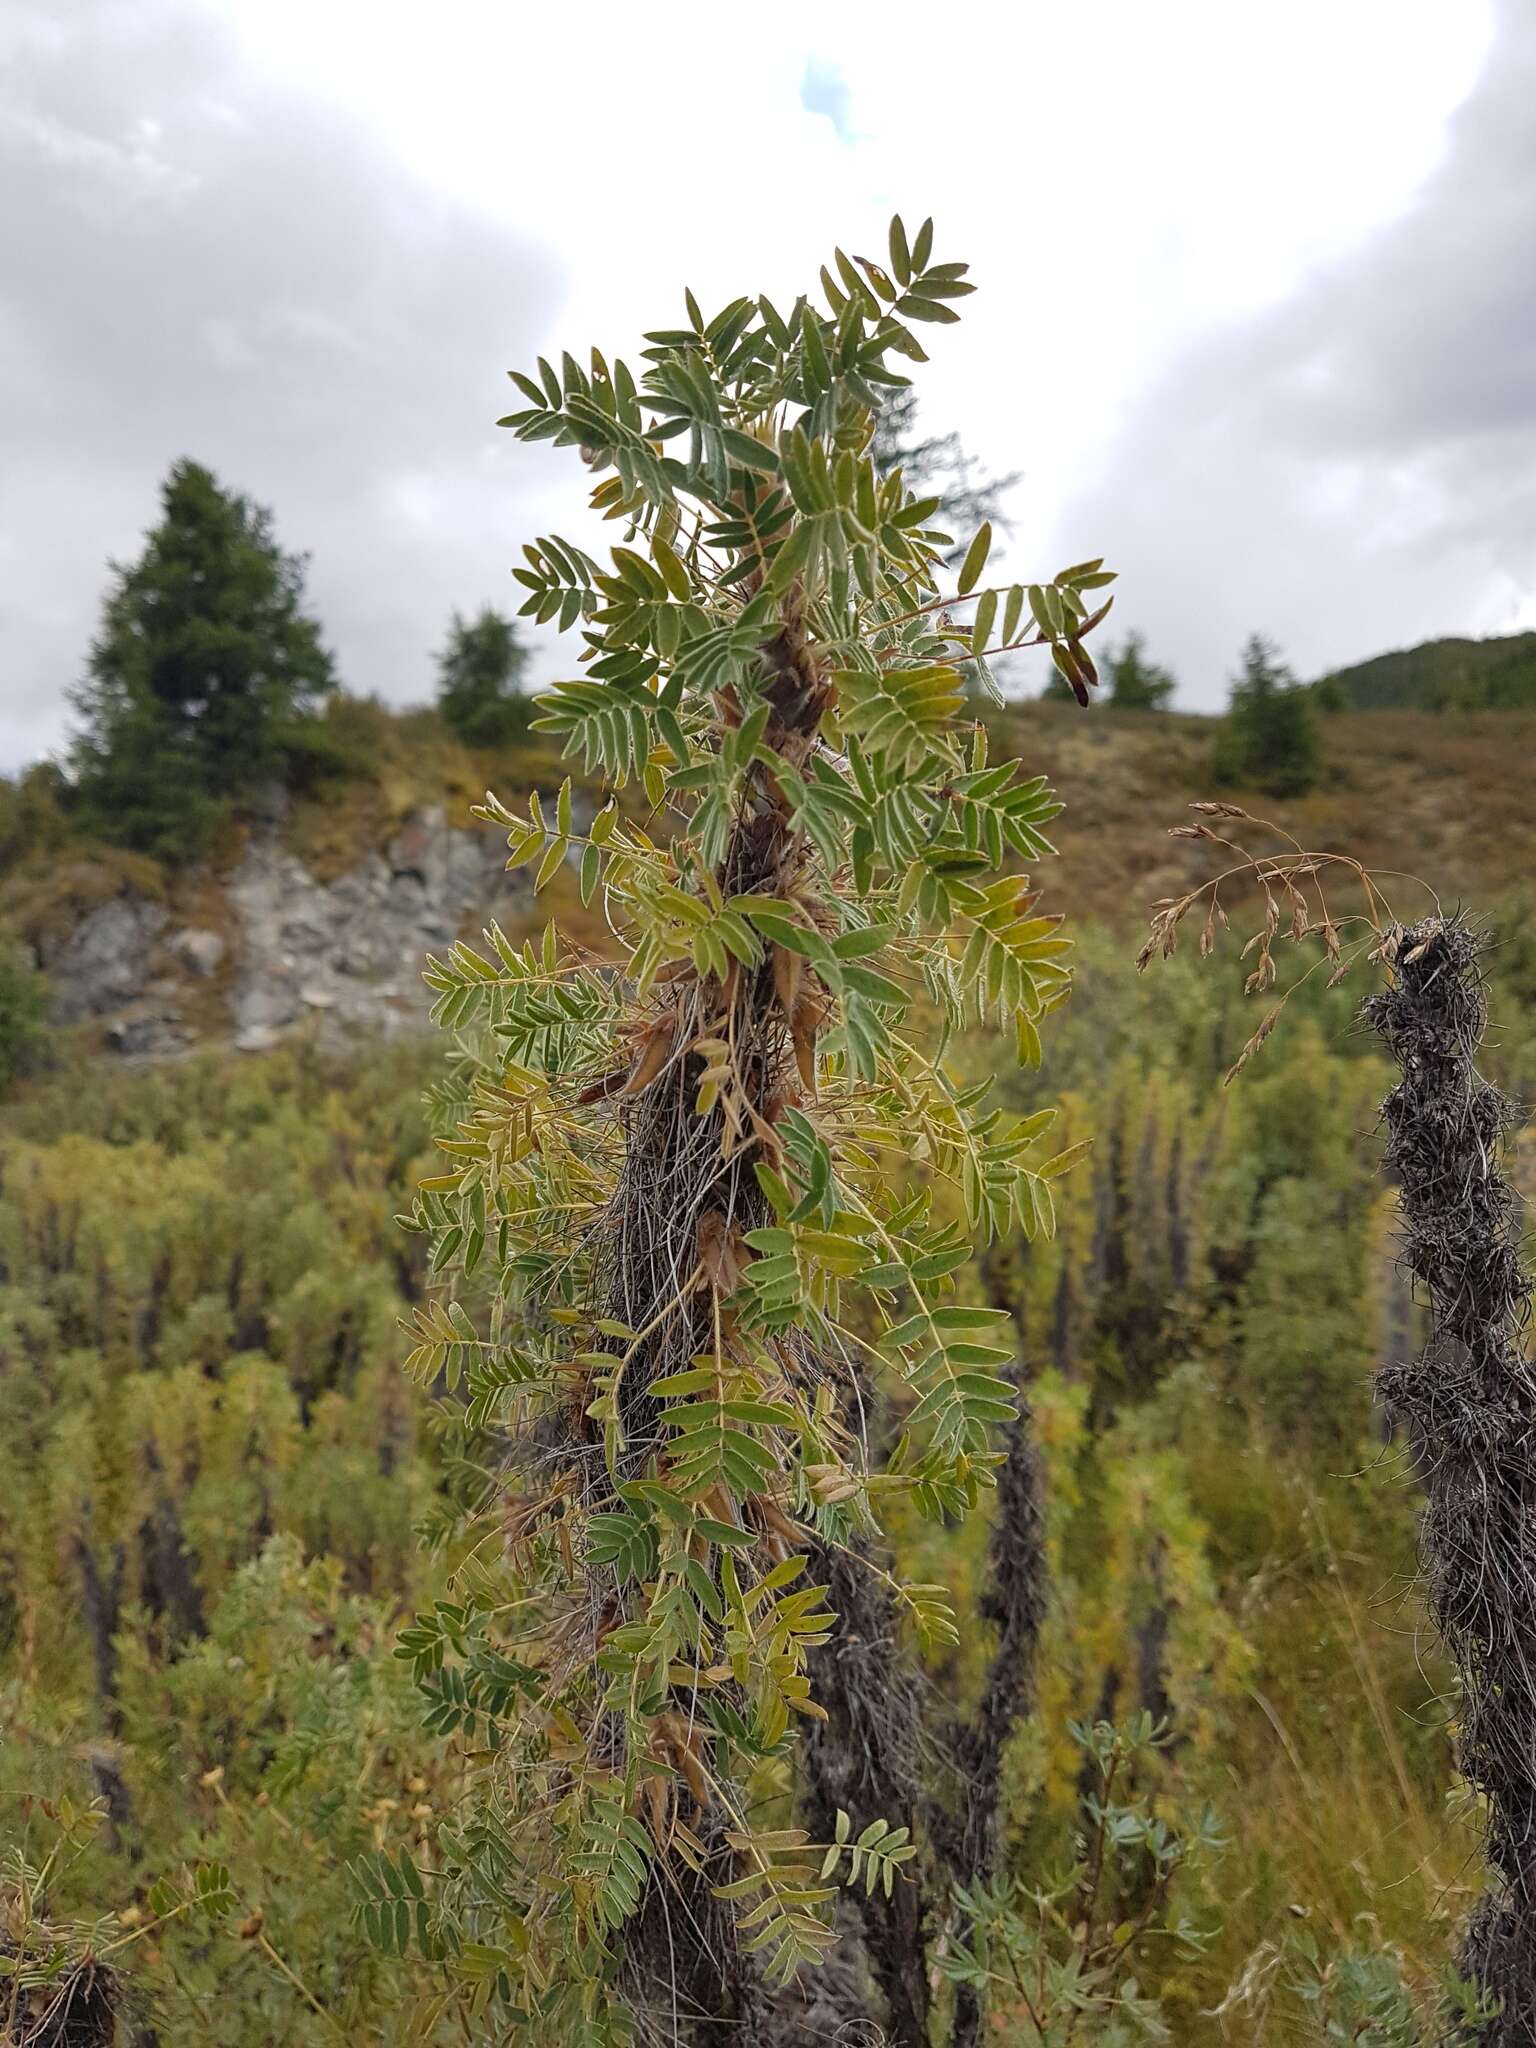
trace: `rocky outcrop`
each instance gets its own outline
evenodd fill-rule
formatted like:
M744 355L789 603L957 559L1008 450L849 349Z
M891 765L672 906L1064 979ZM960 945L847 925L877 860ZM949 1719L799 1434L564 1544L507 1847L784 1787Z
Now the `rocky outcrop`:
M147 957L170 916L163 905L142 896L127 893L94 907L59 946L44 953L56 1022L71 1023L106 1015L141 997L145 990Z
M95 907L61 940L40 950L58 1023L96 1022L107 1046L129 1058L164 1058L211 1039L226 1039L242 1050L262 1050L306 1025L323 1044L339 1046L359 1036L392 1035L424 1029L430 1000L420 978L423 960L529 896L526 876L505 874L505 841L493 831L450 828L443 806L412 813L387 846L333 880L319 880L286 846L278 818L257 821L234 870L220 880L226 912L223 932L176 918L172 908L130 889ZM198 892L206 916L206 886Z
M261 1050L309 1017L317 1018L322 1039L421 1029L428 1004L419 975L424 954L445 949L470 925L490 916L501 891L527 889L519 878L505 876L505 842L491 831L474 834L450 828L441 806L414 815L385 849L330 883L320 883L270 831L252 840L227 889L236 934L230 1004L233 1039L239 1049Z

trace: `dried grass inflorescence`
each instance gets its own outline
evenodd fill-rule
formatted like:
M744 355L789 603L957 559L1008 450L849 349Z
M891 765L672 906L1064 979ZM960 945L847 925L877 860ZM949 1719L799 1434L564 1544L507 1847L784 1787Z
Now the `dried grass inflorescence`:
M1230 925L1227 903L1258 890L1263 897L1263 918L1242 947L1241 959L1254 962L1245 978L1245 995L1267 994L1277 984L1276 947L1315 948L1315 958L1282 989L1224 1077L1230 1085L1272 1033L1290 997L1316 973L1326 970L1327 987L1337 986L1361 960L1380 960L1385 939L1395 928L1393 914L1380 885L1383 879L1417 880L1412 877L1383 877L1344 852L1308 851L1281 826L1228 801L1203 801L1190 804L1198 821L1168 828L1171 838L1203 842L1221 851L1227 862L1218 873L1179 896L1160 899L1152 905L1149 931L1135 961L1139 973L1156 957L1169 958L1176 952L1185 920L1200 912L1199 953L1208 958ZM1330 901L1329 889L1338 883L1348 888L1355 900L1347 910ZM1245 842L1258 832L1282 843L1277 851L1256 850Z
M1468 1976L1501 2007L1477 2034L1487 2048L1525 2048L1536 2039L1536 1375L1525 1346L1533 1284L1520 1255L1520 1199L1501 1168L1507 1135L1518 1120L1515 1108L1477 1069L1489 1010L1480 964L1487 939L1462 919L1435 917L1385 935L1382 951L1391 983L1364 1003L1363 1012L1402 1074L1383 1105L1389 1169L1400 1185L1403 1265L1432 1304L1433 1334L1418 1360L1387 1365L1377 1380L1383 1405L1407 1437L1427 1497L1420 1542L1430 1607L1461 1674L1457 1753L1460 1771L1486 1801L1488 1858L1495 1878L1468 1931L1462 1961Z

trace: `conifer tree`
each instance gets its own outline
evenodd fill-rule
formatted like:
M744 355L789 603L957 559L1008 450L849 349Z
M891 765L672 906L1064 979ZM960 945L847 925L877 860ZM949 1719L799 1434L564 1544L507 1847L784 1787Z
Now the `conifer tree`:
M194 852L227 802L281 771L283 730L334 686L333 669L316 624L303 610L304 559L279 549L269 512L221 486L208 469L185 459L174 464L162 489L163 516L136 564L116 566L85 682L73 698L83 726L72 755L79 806L87 828L114 842L173 859Z
M1321 766L1321 746L1309 693L1296 682L1273 643L1256 633L1245 643L1240 673L1233 679L1228 714L1213 755L1212 772L1219 784L1251 786L1272 795L1296 796L1314 786Z
M1173 673L1147 658L1145 635L1132 630L1119 648L1105 650L1104 667L1107 682L1106 703L1116 710L1163 710L1177 688Z
M972 532L985 521L1006 527L1003 507L1008 494L1022 479L1016 470L996 477L983 469L978 459L966 449L957 431L925 436L920 430L916 392L910 385L890 392L879 410L872 449L878 474L900 470L909 488L938 496L942 521L959 532Z
M527 705L520 693L520 679L528 658L512 622L487 605L471 620L454 613L447 644L439 658L438 707L449 728L469 746L497 746L519 737L527 727Z

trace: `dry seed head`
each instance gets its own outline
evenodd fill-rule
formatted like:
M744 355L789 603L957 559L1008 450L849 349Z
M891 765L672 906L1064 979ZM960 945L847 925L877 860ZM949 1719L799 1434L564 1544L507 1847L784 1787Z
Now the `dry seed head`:
M1260 955L1257 965L1245 980L1245 995L1261 992L1272 986L1275 976L1273 957L1266 948Z
M1227 1086L1239 1075L1273 1030L1283 1006L1283 1000L1269 1011L1259 1026L1244 1046L1237 1059L1224 1077L1223 1085Z

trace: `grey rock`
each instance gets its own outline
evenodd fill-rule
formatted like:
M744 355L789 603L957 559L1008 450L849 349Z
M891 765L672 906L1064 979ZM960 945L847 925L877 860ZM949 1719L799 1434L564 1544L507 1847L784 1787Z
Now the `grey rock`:
M260 1052L300 1027L326 1046L341 1047L364 1035L400 1035L426 1029L431 996L419 979L427 952L443 953L465 930L471 933L530 893L527 874L506 875L504 836L491 829L461 830L449 824L443 806L430 806L406 819L382 853L370 852L334 881L321 882L281 842L279 792L264 807L238 865L225 881L229 934L185 926L166 937L169 913L146 898L126 894L92 912L46 962L59 1021L107 1018L107 1041L128 1057L168 1057L191 1041L174 1004L187 979L227 971L230 1033L238 1050ZM163 978L172 963L180 977Z
M319 882L282 845L275 831L255 834L227 888L237 930L231 1011L238 1044L255 1034L280 1033L309 1016L323 1043L340 1044L363 1034L395 1035L425 1028L429 999L419 977L426 953L445 950L467 925L488 920L508 894L527 895L527 878L506 876L504 841L495 831L465 831L449 826L443 806L431 806L409 817L384 848L328 884Z
M98 906L81 921L64 943L45 960L52 996L52 1009L55 1020L64 1024L110 1013L142 993L146 978L146 955L169 919L164 907L142 896L124 894Z
M287 816L290 804L289 792L281 782L274 781L259 788L247 801L251 814L258 823L269 825L280 824Z
M114 1017L104 1028L104 1039L113 1051L126 1058L163 1059L184 1051L192 1043L192 1035L182 1023L176 1009L141 1006Z
M226 947L224 939L215 931L188 927L172 935L167 943L172 953L197 976L206 978L214 973L224 958Z
M276 1027L250 1025L236 1032L233 1042L236 1049L243 1052L259 1052L271 1049L280 1042L282 1034Z

